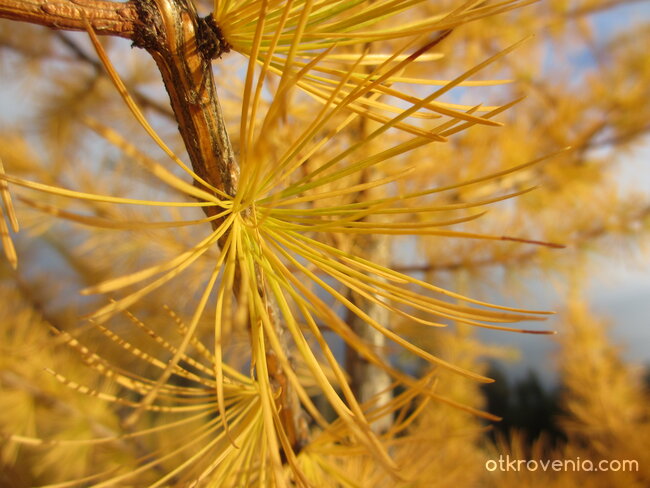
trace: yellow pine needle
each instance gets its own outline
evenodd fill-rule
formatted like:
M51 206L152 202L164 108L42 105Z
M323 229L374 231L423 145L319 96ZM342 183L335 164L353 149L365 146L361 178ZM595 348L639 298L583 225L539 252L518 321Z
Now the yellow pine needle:
M13 232L19 232L19 225L7 183L4 179L0 179L0 193L4 207L4 208L7 213L7 217ZM5 176L5 170L1 157L0 159L0 176Z
M349 194L353 195L360 192L365 191L392 183L399 180L403 176L408 175L414 171L416 167L411 167L397 175L393 175L372 181L349 186L345 188L307 195L290 199L281 200L282 206L286 206L315 201L320 201L331 198L341 197Z
M428 110L439 113L441 115L463 120L472 121L478 124L490 126L502 126L503 124L480 117L474 116L458 110L470 110L473 106L437 101L433 101L423 107ZM404 93L386 86L381 86L378 90L387 95L409 102L414 103L418 100L416 97L410 96ZM494 110L500 107L495 106L481 106L480 111L486 112ZM461 84L452 80L442 86L447 87L452 86L457 88ZM416 116L417 112L411 116Z
M136 468L117 476L115 476L103 482L92 485L96 488L105 488L123 485L123 482L149 470L154 467L159 465L197 444L204 439L211 435L218 438L219 437L214 435L217 431L218 419L212 419L192 432L178 439L178 444L180 447L166 451L164 455L155 456L153 460L140 465ZM144 459L151 459L149 457Z
M396 50L394 54L388 58L378 67L372 72L368 74L365 80L354 90L347 95L340 103L336 104L336 112L351 102L368 93L390 78L391 75L401 70L411 62L427 52L427 51L440 42L440 40L446 36L445 32L435 39L424 45L395 65L383 72L384 68L390 65L394 58L400 54L410 45L416 41L416 38L407 43L400 49ZM341 80L343 86L347 81L348 77L352 76L355 67L353 66L349 73ZM383 73L372 81L368 81L377 73ZM373 134L368 135L368 142L372 137ZM403 113L408 114L408 109ZM359 62L363 59L360 56Z
M364 97L355 102L349 103L346 108L354 111L365 117L378 122L384 122L389 120L388 116L383 116L380 112L396 114L401 113L402 109L387 103ZM326 98L329 87L324 90L319 89L316 85L308 81L304 81L298 84L304 91L314 99L322 103ZM409 124L403 123L395 126L403 130L410 129L407 131L416 135L429 136L440 141L444 139L441 137ZM425 120L440 119L440 115L423 111L417 111L411 115L412 118ZM348 92L342 92L340 96L336 98L335 103L340 103ZM385 95L384 90L377 90L380 94Z
M512 107L524 99L526 97L521 97L501 106L490 112L483 115L483 118L488 119L493 117L499 114ZM447 137L462 131L468 128L473 126L474 124L467 122L456 125L455 127L450 125L444 129L441 133L442 136ZM478 106L467 112L472 113L481 107Z
M280 24L275 30L275 34L269 46L267 47L266 52L257 81L255 92L251 106L251 119L255 121L257 112L262 94L262 91L264 84L269 72L269 68L273 59L278 40L283 26L286 21L293 0L289 0L286 5L286 7L280 20ZM245 143L248 147L252 147L255 132L253 126L246 135Z
M389 117L370 110L365 105L372 105L374 108L393 113L401 113L401 109L392 106L384 103L364 102L369 98L364 98L357 102L350 102L345 105L346 110L352 111L365 118L383 124L391 120ZM399 122L394 125L394 127L403 131L416 135L428 138L434 141L443 142L447 140L434 132L419 128L410 124ZM322 103L326 98L326 93L315 88L307 82L299 82L297 85L301 87L304 91L314 99ZM420 112L416 112L410 117L425 119L436 119L441 117L439 115ZM337 98L334 103L342 104L342 98Z
M294 144L281 159L273 174L277 174L282 169L288 165L290 161L311 138L336 114L360 97L372 92L373 89L393 74L402 70L404 66L416 59L438 43L443 36L439 37L423 46L386 71L384 73L384 68L388 67L393 59L417 41L416 37L397 50L370 74L366 75L367 80L379 73L383 73L370 83L360 83L358 87L350 92L343 100L335 104L332 110L327 110L355 71L355 65L341 78L338 85L327 99L326 103L317 117L310 126ZM307 157L303 158L293 165L293 169L299 167ZM349 118L339 127L342 128L353 119ZM356 60L357 64L363 60L363 54ZM309 152L311 154L316 148ZM379 96L375 94L371 97Z
M328 231L334 233L364 235L376 234L387 235L422 235L443 237L464 238L470 239L491 240L510 241L556 248L562 248L566 246L555 243L528 239L510 236L501 236L468 232L427 229L406 231L402 229L393 229L377 227L375 232L375 229L353 229L345 227L338 227L333 226L324 228Z
M337 21L326 26L327 30L335 32L347 33L352 29L356 29L367 26L371 23L375 23L385 18L390 17L420 3L422 0L408 1L391 0L391 1L368 2L362 10L352 15L349 15Z
M76 191L40 183L34 182L11 176L0 174L0 180L8 182L19 186L37 191L68 198L91 201L95 202L136 205L151 206L186 207L201 207L214 206L216 203L203 201L199 202L169 202L161 201L143 200L88 193Z
M199 482L210 473L215 472L209 479L216 486L252 486L251 476L258 470L265 474L264 468L266 461L266 445L264 441L264 421L261 411L261 404L258 394L254 417L250 421L241 437L242 448L235 454L231 445L227 446L233 454L226 457L219 456L220 462L213 462L191 487L204 486Z
M203 224L211 222L225 216L230 213L230 209L210 217L194 220L162 222L140 221L131 220L119 221L112 218L106 218L83 215L61 209L52 205L34 200L25 197L19 196L20 200L31 207L56 217L66 219L82 225L93 227L120 230L133 230L173 228Z
M189 487L203 486L202 483L213 471L219 467L226 473L239 473L248 472L253 461L253 456L259 444L259 435L252 435L254 430L258 427L260 415L258 405L256 405L248 411L247 417L240 422L242 426L237 436L244 449L238 450L234 449L232 445L223 447L215 457L211 464L200 473ZM219 483L213 476L212 481L215 482L215 486L224 486L224 483ZM248 484L232 486L250 486ZM248 457L242 451L249 453ZM227 469L226 465L231 465Z
M240 221L235 218L231 231L234 236L226 259L222 278L217 291L217 296L214 327L214 371L215 377L218 409L223 426L230 441L234 447L239 448L231 434L226 411L224 395L224 379L222 345L223 335L223 329L232 331L233 301L233 292L237 260L239 252ZM247 289L240 290L240 295L248 293ZM243 306L240 301L239 306Z
M412 379L399 371L394 369L380 357L359 338L355 334L346 323L342 320L298 279L291 273L271 254L267 253L266 255L278 269L283 269L283 275L295 285L308 301L299 296L297 292L288 286L287 291L292 297L295 304L299 307L309 326L311 331L320 342L327 344L307 308L316 307L321 318L329 325L355 350L375 366L411 388L420 388L418 381ZM434 399L438 396L427 390L424 394Z
M520 41L497 54L458 77L439 90L422 100L411 98L409 100L415 103L411 108L404 111L387 123L368 136L364 143L379 135L402 120L423 107L429 105L433 107L430 102L464 81L475 73L489 64L492 63L517 47L524 41ZM497 125L501 125L490 121L484 117L474 117L468 114L446 109L439 106L436 110L447 115L476 123L483 123ZM349 149L330 162L322 166L317 172L323 171L353 151L355 147ZM377 86L379 81L382 81L387 78L386 73L378 78L372 83L365 88ZM407 61L412 58L416 58L418 53L422 54L423 48L418 51L404 60ZM506 107L493 110L492 112L497 113ZM341 105L345 105L342 100ZM431 43L428 45L435 45Z
M276 428L276 434L282 447L286 463L290 467L293 477L297 478L296 483L300 486L309 486L309 482L300 468L298 464L296 455L294 451L294 447L283 428ZM279 414L280 413L278 409L272 409L271 411L274 421L277 426L280 426L282 421Z
M346 165L339 169L314 180L314 177L331 168L343 158L342 154L332 159L328 162L311 171L304 177L298 181L287 186L276 194L261 200L261 204L271 201L276 205L284 205L284 200L295 195L332 183L339 181L345 177L362 171L398 155L410 151L415 148L430 143L430 139L419 137L408 142L380 152L374 155Z
M356 214L347 221L344 219L339 219L330 221L326 221L321 218L315 218L311 224L308 219L303 219L299 223L295 223L284 221L275 221L276 225L287 230L306 232L318 232L351 233L365 234L372 233L380 235L385 234L410 235L429 235L433 232L432 227L441 227L459 224L469 222L477 219L484 215L488 211L484 211L473 215L441 221L405 222L392 223L382 222L374 222L351 220L357 218ZM372 207L365 212L360 213L361 217L374 214Z
M468 2L453 11L432 16L407 24L400 22L400 27L378 29L364 31L359 29L371 26L417 5L421 1L397 2L376 2L362 10L351 15L347 11L354 8L359 2L335 2L315 3L309 21L309 27L303 36L299 51L305 51L323 48L336 41L341 45L361 44L376 41L400 38L454 28L462 24L506 11L531 3L532 0L527 2L509 1L483 7L474 2ZM256 14L255 3L249 3L244 8L234 9L228 14L224 12L221 24L227 26L226 37L235 49L246 54L250 51L251 38L250 33L255 27ZM296 28L300 19L301 9L305 7L305 2L297 2L292 16L287 25L287 30ZM283 10L279 3L270 8L267 24L269 29L274 29L277 23L270 20ZM293 49L285 46L292 44L292 34L286 33L280 37L280 51Z
M359 439L365 442L381 463L390 471L394 471L396 467L392 461L378 443L371 431L367 422L363 419L363 415L351 392L347 387L349 395L346 395L351 404L350 406L345 405L334 390L315 357L311 348L297 328L295 322L290 319L286 325L293 338L297 349L309 368L330 403L340 416L350 427ZM267 336L276 335L267 314L262 313L261 321ZM343 380L339 385L345 389L347 383ZM264 310L263 305L259 304L261 310ZM289 319L290 313L284 317Z
M296 158L300 151L304 149L309 142L325 125L332 117L342 109L342 104L334 104L335 97L343 87L348 78L352 72L351 70L347 75L342 78L329 97L322 106L320 111L307 128L298 138L285 152L273 169L269 173L262 188L266 189L266 186L276 178L284 179L283 175L278 177L284 170L285 174L290 174L302 165L320 146L326 142L330 138L323 138L320 143L313 146L311 150L306 151L306 155L301 158ZM355 117L350 115L331 135L331 137L350 123Z
M386 119L381 117L379 111L393 113L400 113L404 109L389 104L385 102L381 102L365 97L348 104L346 108L372 118L371 120L381 120ZM310 79L306 79L298 84L304 91L314 99L322 103L327 97L332 88L327 85L323 85ZM440 115L423 111L416 111L410 117L427 120L440 118ZM342 90L340 95L336 97L335 101L338 105L350 92L346 90ZM379 89L375 90L383 95L386 94L384 89Z
M234 219L232 215L225 223L191 249L180 254L176 257L170 260L121 277L108 280L96 285L82 289L81 294L86 295L111 292L142 281L169 270L174 274L159 283L161 284L167 281L188 267L215 244L226 233L230 226L230 221Z
M166 169L161 165L140 151L117 132L91 117L84 117L83 123L89 127L111 144L122 150L124 154L131 157L139 164L148 171L155 177L171 187L184 194L198 199L205 202L211 202L218 205L220 201L213 193L202 190L193 185L182 180Z
M470 209L504 201L531 192L539 187L534 186L522 190L495 197L482 200L470 201L463 203L455 203L427 206L418 206L390 207L390 203L403 203L409 198L409 194L363 202L356 202L335 206L303 209L299 208L272 208L269 213L279 220L294 220L299 223L304 219L313 219L319 216L324 217L341 217L352 214L357 214L364 209L373 208L372 215L394 215L403 214L411 216L422 213L427 214L434 212L445 212Z
M501 421L503 419L500 417L492 414L461 403L453 400L447 397L441 396L431 392L431 395L435 400L449 405L459 410L467 412L472 415L483 418L490 421L497 422Z
M552 312L527 310L509 307L501 306L477 300L436 286L426 282L393 270L357 256L351 255L334 247L325 244L309 237L294 232L281 235L274 232L269 232L272 238L293 244L303 240L306 246L296 248L298 253L304 252L304 249L320 249L334 256L347 258L349 264L360 263L365 269L369 268L396 278L403 281L452 298L476 305L504 311L526 314L547 315ZM450 308L456 305L449 303Z
M442 89L421 100L372 132L360 142L353 144L347 149L325 163L295 184L294 184L290 194L295 194L318 185L331 182L332 178L337 179L347 174L350 174L360 168L361 164L343 169L339 173L335 173L336 177L332 175L301 186L302 183L312 178L316 175L330 168L341 161L346 157L382 134L420 108L428 103L447 87ZM415 56L419 53L424 52L428 46L434 45L438 41L433 41L417 51L411 57ZM370 162L365 162L369 166L376 163L371 157ZM390 150L380 153L384 155L391 152ZM284 191L285 195L290 192ZM498 55L493 58L498 58ZM365 87L371 86L372 84Z
M19 226L8 187L7 182L3 177L5 176L5 168L0 157L0 186L0 193L4 207L0 206L0 238L5 256L13 269L17 269L18 260L16 251L9 230L7 223L7 219L14 233L19 231Z
M327 428L329 424L311 400L285 354L280 345L278 336L274 330L268 330L267 335L272 347L280 362L286 375L295 388L304 406L315 422L323 428ZM304 337L296 320L290 309L289 303L281 290L283 287L290 295L296 305L300 308L303 315L308 316L309 312L305 309L292 291L289 284L283 279L276 275L270 265L267 262L266 271L274 276L270 281L270 286L277 301L278 306L285 320L284 324L290 332L300 338L299 342L304 343ZM325 342L319 339L320 348L325 351L333 367L334 374L338 379L340 385L347 384L347 380L344 373L338 368L338 364L331 362L333 355ZM322 381L327 376L322 367L318 363L318 374L313 374L313 370L310 369L315 381L322 388ZM311 368L317 363L310 362L307 366Z
M430 298L422 295L375 279L349 268L350 264L345 265L324 257L320 257L303 247L293 247L293 250L336 279L341 283L363 295L369 300L395 313L406 316L414 321L428 325L438 326L442 325L414 317L399 310L376 298L378 296L413 307L422 311L445 318L457 320L470 325L476 325L484 327L525 332L522 330L488 325L471 319L477 319L495 322L513 322L523 320L539 320L538 316L525 315L510 313L506 314L487 310L476 310ZM284 241L288 247L297 242ZM548 333L544 332L533 331L533 333Z
M91 314L88 318L96 321L100 324L105 322L117 313L121 312L129 308L145 296L177 276L197 260L207 249L207 247L201 250L193 250L192 254L181 262L167 273L151 283L128 295L114 302L108 304ZM136 273L103 283L106 287L99 286L95 288L91 288L83 290L84 294L89 294L93 293L95 289L99 289L103 293L104 288L121 288L132 282L137 282L145 274ZM143 271L150 273L157 272L159 268L155 267Z
M370 419L377 420L387 415L396 413L393 424L384 434L384 439L389 440L405 430L417 419L422 411L429 405L431 397L424 393L430 388L434 380L435 370L432 370L419 379L415 385L407 389L401 394L392 397L386 404L375 407L375 401L367 402L363 407L373 407L372 411L368 415ZM409 413L409 407L419 396L423 396L422 400L413 411ZM391 390L395 389L398 385L394 383L390 386Z
M205 366L200 362L189 356L185 355L182 360L198 370L210 377L213 377L214 357L200 341L196 337L192 337L191 343L201 354L209 360L210 367ZM227 385L231 392L236 391L231 388L236 383L237 387L244 385L247 391L251 391L249 387L252 385L252 380L224 362L221 366L228 376L224 379L228 380ZM125 315L137 326L141 329L153 340L164 349L172 353L172 355L176 353L177 349L138 319L129 312L125 312ZM187 327L166 305L164 307L176 321L180 334L185 335L187 331Z
M276 429L282 429L281 424L276 427L273 412L275 408L273 394L273 390L269 381L269 373L266 358L266 349L262 327L262 317L256 314L251 317L251 343L253 360L257 374L263 422L266 441L263 445L266 447L267 454L262 458L266 463L268 455L271 462L271 468L275 485L281 487L287 486L284 478ZM263 316L265 312L265 307L252 307L251 311L255 310ZM252 298L260 298L256 293Z
M493 382L491 379L464 369L432 355L409 342L380 324L335 289L282 249L278 247L278 251L311 280L333 296L338 302L342 304L366 323L388 338L408 351L431 363L438 365L467 377L483 382ZM276 235L275 238L281 241L280 237Z
M202 342L196 338L192 338L192 345L203 359L207 362L208 366L205 365L197 360L197 364L199 368L204 368L204 371L209 372L214 365L214 356ZM186 333L187 328L182 319L167 305L163 304L163 309L175 323L178 332L182 335ZM143 325L145 325L132 315L127 312L131 319ZM240 378L245 378L242 374ZM154 332L152 331L148 333Z
M193 464L205 458L207 453L217 445L223 442L223 433L220 433L204 446L200 449L196 450L193 454L182 463L149 486L149 488L155 488L161 486L166 483L171 479L177 476ZM244 423L243 432L251 428L253 424L250 415L255 415L254 408L252 401L242 412L238 412L233 423L236 428ZM226 456L233 453L233 446L225 448L221 453L220 456ZM216 426L212 430L207 432L195 440L201 440L201 437L206 437L216 431ZM183 445L182 449L186 449L189 445Z
M183 356L198 325L199 320L207 304L208 299L213 289L221 268L229 249L232 244L232 233L228 237L201 297L198 303L187 331L176 352L169 362L163 374L161 374L152 390L142 399L139 406L125 421L125 425L132 425L136 421L143 410L154 401L158 391L166 382L172 373L175 367ZM122 304L119 306L124 306L126 300L121 300ZM136 292L135 296L139 295Z
M285 110L286 101L285 99L290 88L300 83L302 79L310 68L320 60L322 56L326 55L328 51L327 50L315 57L312 61L286 80L282 88L279 88L268 110L263 122L261 133L263 134L271 129L271 127L282 114ZM320 119L332 102L331 100L327 100L318 117L312 122L311 127L318 125ZM274 173L278 171L284 164L280 163L275 165ZM264 184L260 185L260 189L269 179L268 175ZM260 143L265 139L261 136L259 141ZM304 134L300 139L305 140Z
M312 175L325 170L332 166L360 147L366 144L377 137L421 108L430 104L430 102L437 98L479 70L500 58L517 47L524 41L520 41L483 62L452 81L447 85L431 94L423 99L415 99L411 107L403 111L398 115L371 133L362 141L353 145L328 162L323 165L316 171ZM458 112L448 111L438 106L437 110L465 120L477 123L486 123L495 125L496 124L488 119L476 117ZM377 84L377 81L370 84ZM408 59L415 55L411 55Z
M138 348L117 334L102 326L98 325L96 326L104 335L117 344L122 347L125 351L159 369L165 370L166 364L162 361L152 356ZM204 387L214 388L214 381L201 377L178 365L174 370L174 374L200 384ZM168 392L177 392L190 395L195 394L205 395L207 391L203 388L189 387L182 388L171 385L166 385L164 389ZM184 356L183 360L191 364L191 358ZM93 354L98 360L99 356ZM140 383L144 383L149 380L145 380ZM144 389L148 390L148 386Z
M327 421L323 418L317 407L313 403L295 372L293 367L284 353L281 347L275 331L272 330L267 334L274 351L288 379L295 389L300 399L314 421L324 428L328 425ZM270 275L270 286L275 296L279 299L278 304L285 320L285 324L294 322L293 316L289 310L283 296L278 295L279 291L278 284L281 280L273 268L266 263L258 261L258 265L262 266L266 274ZM253 296L257 292L251 288L247 296ZM242 270L242 275L247 276L248 274Z
M401 61L405 60L407 55L403 54L394 57L390 54L369 53L365 55L363 59L359 64L361 66L374 66L382 63L391 57L391 61ZM342 62L346 63L350 62L354 62L362 55L353 53L333 53L335 54L330 54L324 58L324 61L339 64ZM412 62L428 62L441 59L445 56L441 53L428 53L421 56Z
M49 373L58 381L65 386L83 395L94 397L107 402L134 408L139 406L140 403L125 399L121 397L96 390L69 379L65 376L46 367L45 371ZM207 402L194 405L174 406L151 404L143 408L152 412L162 412L177 413L203 411L212 411L215 406Z
M229 198L224 192L214 187L200 177L176 156L173 152L162 140L150 125L133 99L129 94L125 86L111 62L106 52L95 34L93 29L86 19L84 19L87 31L94 47L99 57L111 80L132 114L147 133L162 150L180 167L195 180L199 182L207 188L223 198Z
M19 231L18 220L9 192L9 187L6 180L3 178L5 175L5 169L2 163L2 158L0 158L0 192L4 209L0 205L0 238L5 255L11 266L14 269L18 268L18 256L16 253L16 249L9 233L9 228L5 217L9 222L14 233ZM6 218L5 216L5 210L7 213Z
M536 0L531 0L527 2L517 2L510 1L484 8L469 9L464 6L449 14L429 17L421 20L410 22L400 22L398 27L386 28L374 31L368 31L339 33L335 31L324 32L312 35L316 38L334 39L341 37L351 38L359 42L364 38L367 42L393 39L411 35L422 34L436 30L452 29L469 22L517 8L527 3L531 3ZM454 15L460 12L464 15ZM504 7L497 8L500 4ZM469 2L464 5L469 5Z
M571 149L569 146L560 150L521 164L482 176L463 181L458 183L437 187L430 189L411 193L404 198L416 198L430 195L473 185L496 179L522 170L539 164Z
M424 85L445 86L449 84L451 80L438 80L422 78L395 76L390 78L392 83L402 83L412 85ZM458 87L481 87L498 86L500 85L514 83L514 80L508 79L503 79L501 80L482 80L464 81L457 84Z
M346 398L351 405L356 414L360 414L360 409L354 396L348 386L348 381L345 373L340 367L336 358L328 344L324 339L321 334L314 334L320 348L331 367L334 375ZM301 343L306 344L305 338L294 316L289 308L289 304L279 286L279 279L272 282L274 293L280 308L286 321L287 327L296 341ZM300 309L308 324L314 324L313 318L296 293L292 293L288 283L282 280L284 288L288 291L295 303ZM327 378L322 366L311 363L318 368L317 379ZM363 419L363 414L359 419L364 430L368 427L368 423ZM275 332L271 335L275 336Z
M9 229L5 220L5 216L1 206L0 208L0 236L5 256L7 260L13 269L17 269L18 260L16 251L12 240L9 231Z
M328 78L311 74L305 77L307 80L300 85L307 91L316 94L322 93L322 90L329 90L331 86L335 84L336 78L340 78L347 71L341 70L327 69L322 67L318 67L313 70L334 76L335 79ZM384 84L378 86L376 90L386 95L414 103L418 98L410 96L403 92L389 88L394 84L400 81L399 77L391 76L384 80ZM425 108L435 111L437 108L458 109L467 110L470 106L456 104L438 101L429 103ZM376 75L372 77L368 78L366 73L362 73L353 72L353 75L349 78L353 81L346 83L346 88L353 88L365 80L372 81L376 80ZM381 104L377 102L367 103L368 104L384 110L397 111L398 109L386 104ZM435 115L424 112L416 112L411 117L430 118L435 118ZM421 84L441 85L445 87L453 83L453 80L435 83L424 83L428 80L421 80ZM458 82L453 85L454 87L465 86L470 82ZM481 111L486 111L493 110L498 107L483 107ZM485 86L487 82L479 82L479 86ZM483 119L480 119L483 124L491 125ZM419 58L412 61L410 62L417 62Z
M263 185L259 181L267 165L262 163L262 161L247 161L246 166L251 168L251 171L246 173L246 176L240 177L240 187L235 202L236 205L244 198L253 198L259 194ZM261 133L264 134L269 131L272 124L273 119L277 117L284 108L285 97L286 93L306 72L311 65L308 65L286 81L282 88L279 88L268 110L263 122ZM257 159L262 158L264 154L263 147L265 143L265 137L261 136L256 147L253 156ZM311 63L316 64L320 58L318 55Z
M195 415L191 415L172 422L163 422L153 427L139 430L132 432L126 432L115 436L99 437L88 439L46 439L16 435L12 435L7 438L11 441L30 446L50 446L85 445L90 446L118 442L123 440L139 438L185 426L203 418L211 416L212 412L206 411Z
M249 62L248 64L242 97L242 107L240 121L240 129L239 133L241 139L248 142L250 138L248 127L249 122L248 118L249 114L251 92L254 79L255 67L255 62ZM257 22L251 54L251 58L257 59L261 41L261 36L263 31L266 17L266 11L268 3L267 0L262 0L259 15L259 22ZM247 161L247 156L248 144L243 144L240 150L240 157L241 161ZM250 123L254 127L255 119L252 113ZM242 173L246 168L245 164Z
M294 60L298 51L298 47L302 39L314 1L312 0L305 0L300 12L300 16L292 37L285 63L285 69L279 84L278 90L281 90L287 81L292 71Z

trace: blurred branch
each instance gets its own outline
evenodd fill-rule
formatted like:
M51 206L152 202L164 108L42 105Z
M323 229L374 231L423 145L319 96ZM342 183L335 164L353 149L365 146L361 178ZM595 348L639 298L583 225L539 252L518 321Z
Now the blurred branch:
M71 51L77 59L92 66L99 75L106 77L106 73L101 63L96 59L90 56L75 42L59 30L56 34L57 38ZM169 107L150 97L137 89L129 90L142 107L149 108L166 117L172 120L176 121L174 114Z
M611 137L593 141L585 144L585 149L594 149L609 146L614 146L627 143L636 138L650 133L650 124L648 124L643 126L632 129L628 131L617 134Z
M396 271L403 273L430 272L446 272L471 269L473 268L497 266L509 266L524 263L532 259L539 253L539 249L535 249L520 253L510 253L500 257L488 256L482 259L470 260L461 260L453 262L441 263L431 263L419 265L403 266L396 265L391 267ZM575 249L596 239L604 237L611 233L611 227L600 222L600 225L578 232L576 236L567 247ZM627 227L631 226L633 222L641 222L650 217L650 205L646 205L630 217L627 221Z
M566 12L566 17L571 18L575 18L596 13L614 8L645 1L646 0L607 0L595 5L591 5L575 8Z

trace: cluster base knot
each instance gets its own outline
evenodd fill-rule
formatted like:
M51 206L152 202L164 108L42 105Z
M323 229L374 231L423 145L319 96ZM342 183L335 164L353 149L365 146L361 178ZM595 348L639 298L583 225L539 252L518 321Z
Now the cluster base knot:
M198 20L198 47L204 57L209 60L220 58L224 53L228 53L231 47L225 38L220 28L217 24L212 14Z

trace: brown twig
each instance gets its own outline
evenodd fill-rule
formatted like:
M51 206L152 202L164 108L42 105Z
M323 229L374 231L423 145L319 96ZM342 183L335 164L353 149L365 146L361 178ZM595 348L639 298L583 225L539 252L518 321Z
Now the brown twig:
M102 64L95 58L89 55L73 40L60 31L56 31L56 36L74 55L77 59L89 65L98 73L105 76L106 73ZM166 117L175 121L175 115L168 106L154 99L137 89L133 89L132 92L134 97L142 107L151 109Z
M98 34L117 36L132 40L138 19L135 1L122 3L99 0L0 0L0 18L37 24L58 30L71 30L82 31L86 30L85 21L89 22Z

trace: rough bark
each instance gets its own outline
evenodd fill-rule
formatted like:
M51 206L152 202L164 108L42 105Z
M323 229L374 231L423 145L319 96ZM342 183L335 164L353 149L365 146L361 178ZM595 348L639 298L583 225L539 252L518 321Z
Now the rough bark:
M146 49L155 60L170 98L171 105L179 125L179 130L183 139L195 172L208 183L229 195L236 193L239 168L226 130L216 92L215 83L211 67L212 56L217 56L228 49L227 44L215 34L216 27L210 20L200 19L192 3L185 0L138 1L137 8L139 21L136 25L133 41L136 46Z
M15 20L42 25L53 29L86 31L85 21L89 23L98 34L117 36L132 39L138 18L136 7L136 2L119 3L99 0L0 0L0 18Z

